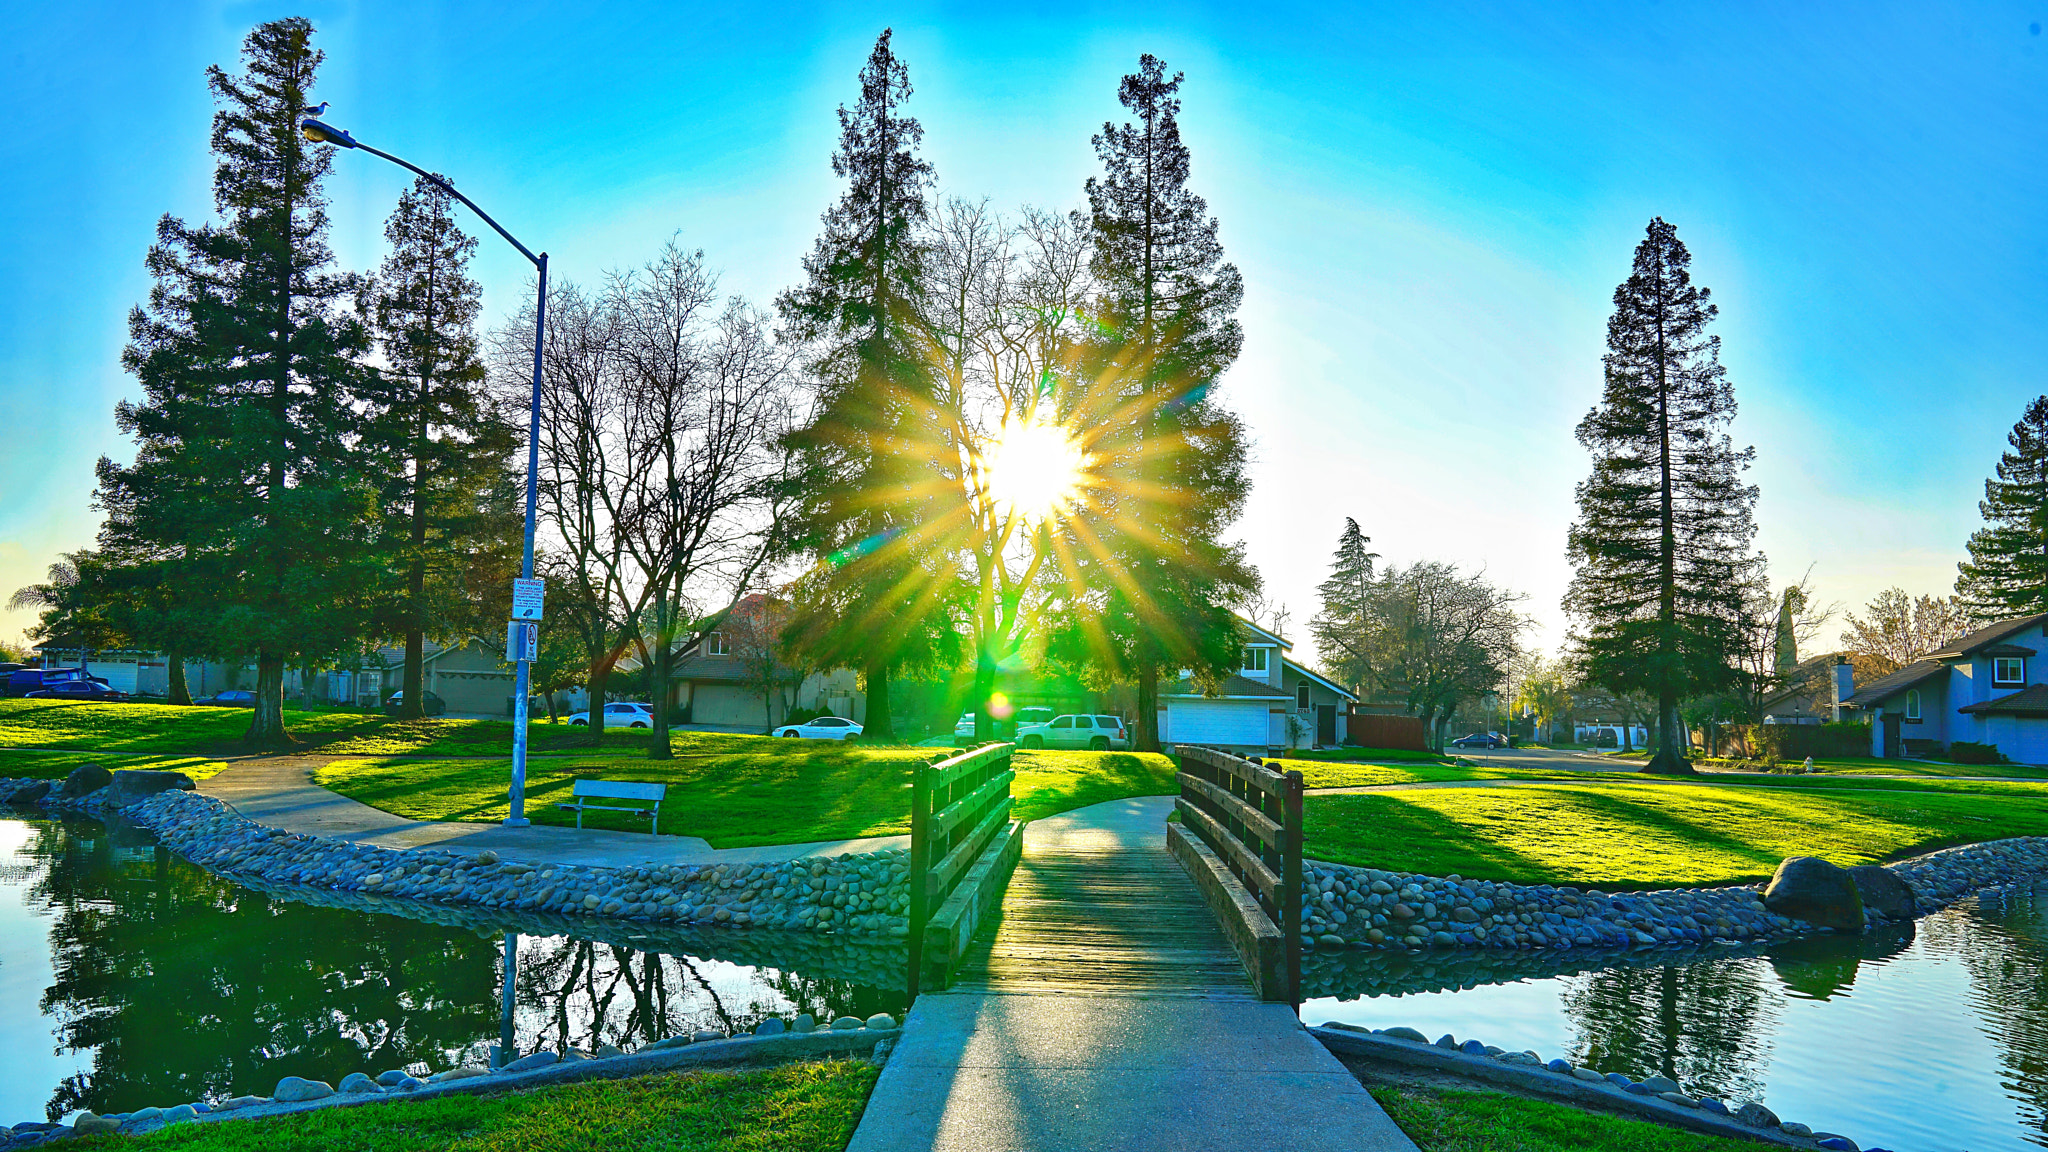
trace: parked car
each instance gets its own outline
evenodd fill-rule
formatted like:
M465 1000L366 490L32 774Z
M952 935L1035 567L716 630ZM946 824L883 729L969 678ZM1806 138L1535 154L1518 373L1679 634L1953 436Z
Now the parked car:
M128 700L128 694L114 689L103 681L96 679L76 679L56 683L51 686L26 693L26 698L83 701L118 702Z
M1507 741L1499 735L1492 733L1474 733L1467 736L1451 742L1452 747L1469 748L1503 748L1507 746Z
M4 696L23 696L64 683L80 680L88 680L103 685L108 683L103 678L93 677L83 670L75 668L42 669L38 668L18 668L14 672L7 674L4 684Z
M782 726L776 729L777 737L838 740L854 740L863 733L863 726L847 719L831 716L822 716L798 724Z
M444 715L447 709L445 701L432 691L422 691L423 714L430 717ZM400 690L393 693L384 700L383 709L387 714L396 715L403 705L404 693Z
M1033 706L1019 709L1009 718L995 720L992 726L992 735L998 739L1011 739L1026 726L1047 723L1055 717L1055 710L1049 707ZM957 746L974 739L976 713L968 712L957 722L954 732L954 741Z
M651 728L653 718L651 704L635 702L612 702L604 705L602 711L606 727ZM591 714L586 710L567 717L567 723L573 726L589 726Z
M228 707L255 707L255 693L247 690L223 690L211 696L198 698L193 701L194 705Z
M1129 734L1120 717L1110 715L1071 714L1058 716L1042 724L1019 725L1015 740L1022 748L1052 748L1106 750L1128 750L1131 746Z

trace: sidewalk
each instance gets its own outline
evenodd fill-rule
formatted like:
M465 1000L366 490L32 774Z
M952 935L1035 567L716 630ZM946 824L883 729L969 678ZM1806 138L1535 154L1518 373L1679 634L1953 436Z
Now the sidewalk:
M323 761L289 756L240 761L198 785L198 792L226 801L249 820L288 831L398 849L430 848L466 853L494 850L502 859L524 863L618 866L774 862L808 856L828 856L909 847L908 835L717 850L700 838L541 826L510 828L497 824L415 821L384 812L313 784L312 775Z

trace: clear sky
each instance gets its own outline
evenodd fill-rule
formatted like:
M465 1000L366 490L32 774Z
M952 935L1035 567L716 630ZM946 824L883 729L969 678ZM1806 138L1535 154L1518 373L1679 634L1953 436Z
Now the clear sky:
M1988 472L2026 401L2048 390L2048 0L1829 6L1644 2L1526 6L1146 4L555 5L414 3L28 4L0 8L0 228L0 594L37 577L58 552L91 543L93 460L126 452L111 407L136 391L118 367L127 310L147 292L141 261L159 215L210 212L206 65L231 65L253 22L298 13L316 21L331 121L451 178L573 280L641 261L672 234L705 250L729 289L762 301L792 282L830 199L834 115L878 31L893 24L943 191L1009 206L1072 207L1095 164L1088 136L1117 113L1116 82L1146 50L1187 72L1182 126L1229 255L1245 273L1245 352L1224 385L1256 436L1255 490L1241 532L1272 591L1305 622L1344 515L1356 516L1386 559L1448 558L1527 592L1546 648L1563 636L1564 538L1586 460L1571 431L1596 398L1610 298L1651 215L1672 220L1721 307L1724 356L1742 408L1734 435L1758 448L1761 542L1781 583L1811 568L1823 597L1857 607L1885 586L1948 592ZM347 267L371 268L404 173L360 153L339 156L331 183L335 248ZM487 236L476 267L493 320L516 308L525 278L520 258Z

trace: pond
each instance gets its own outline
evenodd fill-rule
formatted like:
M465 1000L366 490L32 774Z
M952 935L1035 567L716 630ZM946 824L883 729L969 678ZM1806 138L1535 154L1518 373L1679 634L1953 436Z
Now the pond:
M1696 1094L1765 1102L1782 1118L1903 1152L1975 1152L2048 1146L2048 887L1970 899L1918 922L1866 937L1823 936L1774 945L1633 954L1623 965L1599 955L1414 957L1362 952L1314 961L1305 972L1305 1022L1335 1020L1373 1028L1407 1024L1434 1038L1444 1033L1639 1078L1662 1073Z
M91 1110L102 1113L269 1092L285 1074L336 1082L350 1072L406 1067L429 1072L488 1059L506 1029L503 958L508 935L516 948L509 1029L517 1052L635 1044L699 1028L744 1031L769 1015L861 1016L902 1010L903 947L761 931L668 930L417 905L413 916L363 911L322 890L259 889L223 879L156 846L147 832L129 825L0 809L0 1125Z

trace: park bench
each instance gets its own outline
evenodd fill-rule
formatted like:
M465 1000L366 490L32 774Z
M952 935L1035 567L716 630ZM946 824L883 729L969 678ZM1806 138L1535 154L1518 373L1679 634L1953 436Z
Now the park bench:
M665 795L666 784L656 783L605 781L580 778L574 781L572 793L575 802L558 804L558 808L577 811L577 829L582 829L583 811L588 810L622 811L652 817L650 833L658 834L658 817L660 804ZM590 800L619 800L649 802L629 805L589 803Z

